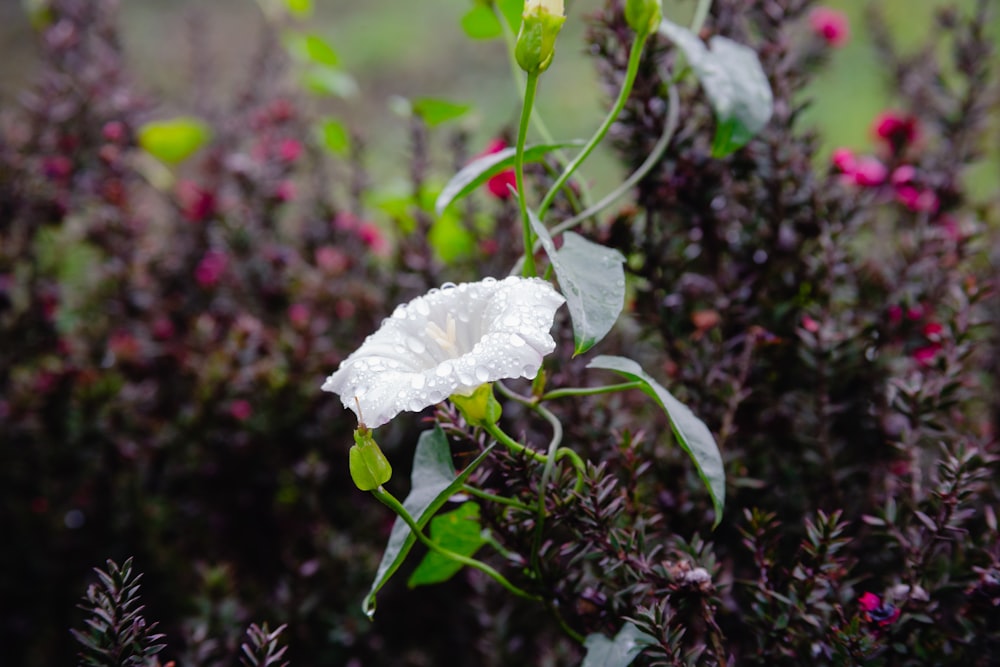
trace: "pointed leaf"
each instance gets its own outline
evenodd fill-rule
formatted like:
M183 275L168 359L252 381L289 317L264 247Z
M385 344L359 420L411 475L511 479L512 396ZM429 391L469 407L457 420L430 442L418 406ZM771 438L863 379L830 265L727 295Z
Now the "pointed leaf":
M476 4L461 18L461 26L466 35L472 39L485 40L493 39L502 36L502 27L492 8L486 4Z
M402 504L422 529L440 507L457 491L475 468L488 454L495 444L488 447L460 474L456 475L447 438L440 427L421 433L415 452L411 480L411 491ZM399 568L415 542L416 537L402 519L397 517L370 591L363 604L364 611L371 618L375 611L376 594Z
M350 147L350 136L345 126L339 121L333 118L327 118L318 124L317 131L322 145L335 154L343 156L347 155Z
M551 261L562 292L566 298L574 329L575 355L588 351L609 332L623 309L625 293L624 256L618 251L590 241L572 232L564 232L563 245L558 251L547 229L530 209L529 216L534 230Z
M298 18L307 18L312 14L313 8L312 0L285 0L286 7L290 14Z
M600 633L589 634L586 638L584 646L587 652L582 667L628 667L646 646L656 643L655 638L637 628L634 624L627 621L612 641Z
M482 156L475 159L455 174L442 190L435 203L435 211L439 216L452 203L466 196L496 174L514 166L516 149L511 146L500 151ZM583 145L580 141L550 144L540 144L525 148L525 162L537 162L544 158L546 154L555 150Z
M308 92L322 96L330 96L347 99L356 96L358 92L358 84L352 76L336 67L320 65L313 65L300 73L300 79L303 86Z
M210 127L195 117L179 117L173 119L146 123L138 129L138 143L147 152L167 164L178 164L192 155L211 138Z
M321 36L314 34L303 34L295 32L289 32L284 36L285 46L291 54L301 61L331 67L338 67L340 60L339 56L334 48Z
M486 542L479 520L479 507L474 501L465 503L455 510L434 517L430 523L431 538L443 547L458 554L471 557ZM462 564L430 550L408 580L409 587L445 582L461 569Z
M678 400L667 390L643 371L639 364L630 359L616 356L598 356L589 363L587 367L614 371L633 381L642 382L641 390L656 401L667 414L677 442L692 459L711 496L715 513L714 528L721 521L725 498L725 472L721 455L713 436L706 425L692 413L690 409Z
M442 99L430 98L420 98L412 100L412 112L420 116L429 127L434 127L448 121L462 117L472 109L472 105L463 103L457 103Z
M505 18L512 31L516 33L520 26L522 19L522 14L524 6L524 0L497 0L497 5L500 11Z
M667 20L662 20L659 30L683 51L697 76L715 113L717 121L716 135L713 144L713 157L724 157L744 145L767 124L773 110L773 98L771 88L755 51L721 36L712 37L707 48L698 37L688 30Z

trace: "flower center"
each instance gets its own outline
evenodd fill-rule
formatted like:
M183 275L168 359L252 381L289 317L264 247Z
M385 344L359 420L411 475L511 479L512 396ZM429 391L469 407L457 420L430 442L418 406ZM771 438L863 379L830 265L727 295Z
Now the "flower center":
M427 334L437 343L443 352L453 357L458 356L457 342L456 323L455 318L448 312L445 328L444 330L435 322L428 322L426 329Z

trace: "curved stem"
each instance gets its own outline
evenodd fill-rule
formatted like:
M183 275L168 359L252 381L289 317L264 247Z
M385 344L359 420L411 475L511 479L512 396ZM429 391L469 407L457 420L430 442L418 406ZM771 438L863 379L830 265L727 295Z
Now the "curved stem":
M401 517L418 539L433 551L446 558L481 571L491 577L511 593L522 598L538 601L543 599L539 596L531 594L514 585L495 569L485 563L449 550L441 546L423 534L421 529L405 507L390 493L380 486L371 492L375 497Z
M527 456L540 463L546 463L547 459L545 455L516 441L503 431L496 425L496 424L486 423L481 427L497 441L505 446L514 453Z
M496 495L468 485L463 485L463 491L471 495L481 499L513 507L525 511L533 511L534 508L511 498Z
M574 492L579 494L583 489L585 482L584 474L586 469L585 461L573 450L567 447L560 447L555 454L556 462L564 458L569 458L574 467L577 479L574 485Z
M538 208L538 217L542 219L555 197L575 171L603 139L614 121L618 118L628 99L637 74L642 52L648 37L648 33L643 35L637 35L631 47L627 68L624 80L616 102L598 129L585 146L565 169L548 191Z
M554 390L543 395L540 400L549 400L566 397L594 395L628 390L642 387L643 383L639 381L634 381L619 384L596 387L570 388Z
M527 208L526 193L524 186L524 149L528 127L538 81L538 72L532 72L527 75L525 87L525 92L516 145L515 164L515 173L517 194L522 222L524 249L524 257L523 276L532 277L537 275L534 259L534 234L532 230Z
M613 203L626 194L657 164L668 146L678 125L679 117L679 100L675 87L671 85L668 89L668 117L662 133L657 143L641 165L625 181L595 204L578 214L554 226L549 232L554 236L574 227L583 221L592 217L597 213L607 208Z

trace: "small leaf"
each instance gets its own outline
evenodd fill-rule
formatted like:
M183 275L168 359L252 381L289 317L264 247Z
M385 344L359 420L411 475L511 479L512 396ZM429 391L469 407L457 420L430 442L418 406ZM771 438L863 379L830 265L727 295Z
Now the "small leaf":
M326 66L313 66L302 72L300 76L303 87L308 91L314 94L324 96L332 96L342 98L350 98L356 96L358 92L358 85L352 76L341 70Z
M326 118L319 124L317 128L321 143L330 151L335 154L343 156L347 154L350 148L350 136L345 126L338 120L331 118Z
M516 150L513 146L476 158L453 176L442 190L435 203L435 211L439 215L451 204L466 196L496 174L514 166ZM524 158L526 163L540 161L550 152L564 148L581 146L584 142L575 141L551 144L542 144L526 147Z
M447 100L432 98L420 98L412 100L412 111L417 115L430 127L434 127L448 121L456 119L466 114L472 109L472 105L452 102Z
M524 0L496 0L497 5L512 31L516 33L519 29L522 21L522 14L524 6Z
M479 507L474 501L465 503L455 510L432 518L430 526L431 538L442 547L458 554L471 557L486 541L483 535L479 520ZM462 564L441 555L431 550L421 562L408 580L408 587L440 583L448 580L461 569Z
M588 240L572 232L564 232L563 245L558 251L547 229L530 209L529 216L533 228L551 261L562 292L566 298L574 328L575 356L588 350L607 335L623 309L625 293L624 256L619 252Z
M462 258L471 256L476 246L474 236L462 223L458 216L450 213L446 213L438 218L432 225L427 236L428 242L437 255L444 263L449 264Z
M312 14L313 8L312 0L285 0L285 6L290 14L298 18L307 18Z
M492 8L486 4L476 4L461 18L461 26L466 35L472 39L483 40L493 39L502 36L502 27Z
M285 46L292 55L301 61L329 67L338 67L340 60L339 56L333 47L321 36L314 34L302 34L293 32L285 35Z
M488 454L495 444L489 446L460 474L456 475L447 438L440 427L421 433L415 452L411 480L411 490L403 504L419 526L423 527L440 508L461 486L474 469ZM402 519L397 517L369 593L364 602L363 609L370 618L375 612L376 594L398 569L416 541L416 537Z
M589 363L587 367L614 371L633 381L642 382L640 389L658 403L668 416L677 442L693 461L712 498L715 515L714 527L720 523L725 499L725 471L718 447L708 427L668 391L643 371L639 364L630 359L616 356L598 356Z
M687 29L664 19L661 23L659 31L677 45L685 54L700 82L716 115L717 127L713 145L713 157L724 157L744 145L766 125L773 111L773 94L755 51L724 37L716 36L711 39L707 49L698 37Z
M166 164L178 164L192 155L211 138L211 129L196 117L179 117L169 120L148 122L138 129L138 143L147 152Z
M613 640L609 639L602 634L594 633L587 636L584 645L587 652L581 667L627 667L642 651L646 646L657 643L655 638L639 629L632 623L626 622Z

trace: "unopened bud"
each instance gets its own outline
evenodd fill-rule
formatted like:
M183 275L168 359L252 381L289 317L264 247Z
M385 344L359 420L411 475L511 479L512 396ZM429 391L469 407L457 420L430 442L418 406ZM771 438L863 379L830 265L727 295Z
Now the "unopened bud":
M527 73L539 73L547 69L553 58L555 40L565 20L563 0L527 0L522 15L522 22L515 49L516 61Z
M390 480L392 472L391 466L372 436L370 429L361 424L354 433L355 444L351 448L349 454L349 468L352 479L357 487L363 491L372 491Z
M627 23L639 36L644 36L655 31L662 17L662 9L661 0L626 0L624 12Z

